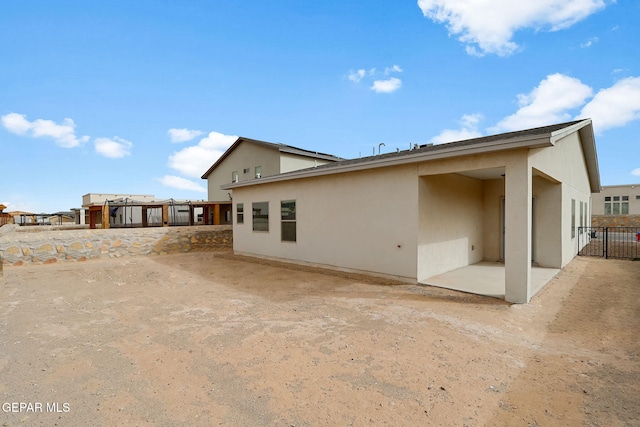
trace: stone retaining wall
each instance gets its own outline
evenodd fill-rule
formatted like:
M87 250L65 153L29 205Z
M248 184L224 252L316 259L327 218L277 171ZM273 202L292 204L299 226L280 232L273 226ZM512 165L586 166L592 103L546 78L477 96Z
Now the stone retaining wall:
M42 229L35 232L34 227L22 227L15 225L0 226L0 266L17 266L25 264L47 264L66 261L79 261L107 257L114 258L128 256L178 253L194 251L223 251L232 250L232 229L231 225L201 226L106 229L80 229L52 230Z
M640 215L592 215L591 226L596 227L640 227Z

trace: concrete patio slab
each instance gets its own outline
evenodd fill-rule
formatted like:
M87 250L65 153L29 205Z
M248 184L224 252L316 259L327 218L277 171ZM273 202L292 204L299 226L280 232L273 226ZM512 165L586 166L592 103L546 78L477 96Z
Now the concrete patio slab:
M493 262L481 262L476 264L471 265L428 278L423 284L503 299L505 294L505 267L503 263ZM534 295L559 273L559 269L550 268L532 267L531 272L532 289Z

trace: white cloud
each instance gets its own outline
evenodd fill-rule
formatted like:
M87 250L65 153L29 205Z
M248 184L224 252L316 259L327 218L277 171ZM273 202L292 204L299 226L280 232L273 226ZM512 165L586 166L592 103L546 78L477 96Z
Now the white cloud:
M376 81L376 76L380 77L387 76L393 73L400 73L404 70L398 65L395 64L390 67L385 67L384 71L379 71L375 68L371 68L368 72L364 69L359 69L356 71L351 71L348 76L349 80L355 83L359 83L364 79L371 83L370 89L378 93L390 93L399 89L403 82L398 78L394 77L378 79Z
M587 48L592 46L593 44L598 42L600 38L596 37L592 37L586 42L580 44L580 47L583 48Z
M191 140L203 134L204 132L197 130L192 130L184 128L173 128L168 131L169 137L170 135L171 142L176 143L186 142Z
M385 80L378 80L374 81L371 87L372 90L378 93L391 93L397 90L401 87L402 83L400 79L393 77Z
M460 129L455 130L451 129L446 129L436 136L430 139L429 142L435 144L439 144L475 138L482 136L482 133L477 128L479 123L483 120L483 116L480 114L473 114L469 115L464 115L460 121Z
M363 69L358 69L360 70L350 72L348 76L349 80L354 81L352 82L358 83L365 77L366 71Z
M196 191L197 192L205 193L208 191L205 187L185 178L171 175L165 175L163 178L159 179L162 185L182 190Z
M10 132L18 135L22 135L26 134L29 129L31 129L31 123L27 120L25 115L20 114L16 113L10 113L1 117L3 126Z
M35 138L46 137L52 138L58 146L66 148L73 148L89 140L88 135L78 138L75 133L75 124L73 120L69 118L65 118L62 124L57 124L51 120L37 119L31 122L24 115L16 113L9 113L1 118L3 126L10 132L19 135L28 135Z
M394 66L385 68L384 74L387 75L388 75L395 72L396 73L401 73L403 70L397 65L392 65Z
M131 142L119 137L115 136L114 138L95 138L95 150L101 155L110 158L121 158L130 154L130 151L133 144Z
M548 76L535 88L528 94L518 94L519 107L518 111L502 120L489 131L493 132L510 131L531 128L570 120L569 110L582 106L592 94L592 89L575 78L557 73Z
M435 22L446 25L450 35L454 35L466 45L467 52L474 55L495 54L502 56L511 55L519 46L511 39L516 31L527 28L555 31L569 27L606 6L605 0L547 0L525 1L501 0L418 0L418 5L425 16Z
M169 158L169 166L186 176L197 178L201 177L208 169L238 137L231 135L226 135L216 132L210 132L208 136L202 139L197 145L188 147L174 153Z
M5 201L0 203L6 206L6 209L4 209L4 213L19 211L26 212L35 212L38 210L33 206L28 203L22 202L17 202Z
M630 173L635 176L640 176L640 168L637 168L635 169Z
M611 128L623 126L632 121L640 119L640 77L631 77L620 80L611 87L599 91L588 104L584 106L578 118L591 118L594 124L594 128L599 132Z

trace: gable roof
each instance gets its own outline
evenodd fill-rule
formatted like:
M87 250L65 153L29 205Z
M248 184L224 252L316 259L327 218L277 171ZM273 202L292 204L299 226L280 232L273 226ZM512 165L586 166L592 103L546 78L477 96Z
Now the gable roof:
M425 144L413 149L354 159L344 160L337 162L261 178L222 185L223 190L306 177L340 173L447 158L476 154L494 152L524 148L534 148L554 146L557 141L574 132L579 132L586 163L590 184L592 191L599 191L600 181L596 149L591 118L541 127L435 145L431 144Z
M303 149L279 143L274 143L242 137L238 137L237 139L220 157L201 177L203 179L207 179L208 177L219 164L223 162L225 158L229 156L242 142L247 142L284 153L297 155L306 157L334 162L336 162L344 159L332 155Z

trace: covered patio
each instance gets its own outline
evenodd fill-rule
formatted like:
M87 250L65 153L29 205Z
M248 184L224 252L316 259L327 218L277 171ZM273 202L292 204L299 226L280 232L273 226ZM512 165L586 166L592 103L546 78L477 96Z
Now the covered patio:
M505 265L500 262L495 262L483 261L478 263L433 276L421 282L421 284L439 287L497 298L505 299ZM531 266L531 286L534 294L540 290L561 271L557 268L546 268Z
M473 156L425 163L420 167L419 188L419 227L418 276L419 283L501 298L511 302L528 302L562 267L561 249L562 245L562 184L532 166L526 151L513 151L499 154Z

